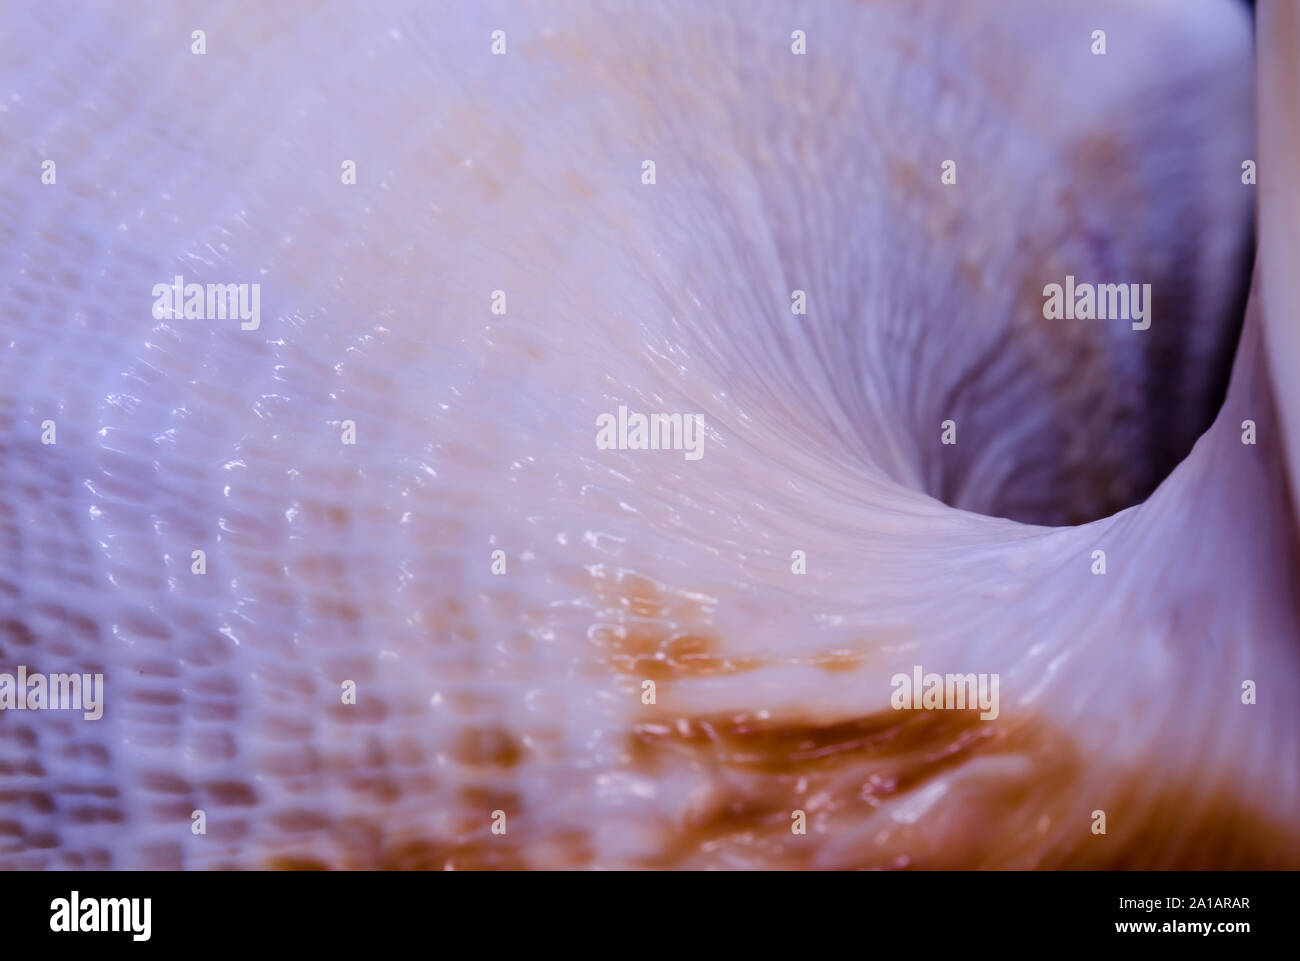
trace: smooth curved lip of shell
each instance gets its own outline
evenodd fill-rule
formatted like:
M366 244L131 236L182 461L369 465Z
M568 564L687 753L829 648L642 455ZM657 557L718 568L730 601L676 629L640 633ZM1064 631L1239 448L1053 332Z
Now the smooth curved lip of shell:
M1297 65L1297 52L1300 48L1300 9L1285 0L1264 0L1258 6L1256 35L1259 169L1264 172L1259 180L1258 243L1259 292L1271 374L1285 438L1285 456L1288 464L1293 504L1300 505L1300 374L1300 300L1297 296L1297 266L1300 262L1300 183L1296 173L1300 168L1300 69Z

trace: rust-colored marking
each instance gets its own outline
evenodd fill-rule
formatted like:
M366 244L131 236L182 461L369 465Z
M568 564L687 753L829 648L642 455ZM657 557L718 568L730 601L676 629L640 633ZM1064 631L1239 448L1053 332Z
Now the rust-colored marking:
M597 647L600 659L616 673L658 681L739 673L755 669L764 662L759 658L721 653L719 640L712 628L712 601L706 597L676 590L633 571L596 569L585 586L595 592L598 608L595 625L589 636Z
M266 866L279 869L507 869L618 867L693 869L722 866L798 869L1008 868L1093 869L1295 868L1300 865L1300 838L1293 826L1267 820L1227 786L1214 789L1152 772L1085 765L1072 739L1032 716L982 721L975 711L887 711L831 723L741 715L683 718L666 715L628 730L622 772L684 786L678 812L659 808L644 815L655 845L615 862L595 860L598 825L554 825L547 834L535 834L520 792L484 781L462 786L454 796L444 837L397 832L379 818L357 818L323 827L297 849L270 856ZM497 807L508 812L509 836L490 835L488 814ZM1108 835L1092 834L1092 810L1106 810ZM791 834L791 813L805 811L807 835Z
M665 832L667 844L642 867L704 867L721 863L746 863L769 868L1230 868L1294 867L1300 864L1300 841L1294 828L1264 820L1226 788L1208 793L1173 779L1161 781L1148 770L1087 769L1070 738L1032 718L981 721L977 711L890 711L830 724L733 716L637 725L627 740L633 767L650 778L699 776L707 788L697 792L702 799ZM1107 811L1108 835L1091 834L1091 811ZM791 813L806 811L808 835L791 834Z
M521 746L511 734L502 727L466 727L458 732L452 752L455 759L467 765L503 767L508 769L515 767L524 756Z

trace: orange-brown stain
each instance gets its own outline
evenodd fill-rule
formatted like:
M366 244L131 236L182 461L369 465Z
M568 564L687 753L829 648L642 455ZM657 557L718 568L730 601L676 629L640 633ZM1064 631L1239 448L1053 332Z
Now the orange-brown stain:
M1227 788L1209 792L1147 770L1087 769L1070 738L1037 718L981 720L976 711L889 711L829 724L736 716L641 724L628 737L633 767L650 777L697 772L710 784L707 804L693 808L668 835L669 843L642 867L699 867L747 858L762 868L864 868L1275 868L1300 866L1300 838L1291 826L1269 822ZM809 824L807 836L791 834L791 814L804 809ZM1092 810L1107 812L1108 834L1092 834ZM925 791L935 794L912 819L905 808L926 802Z
M807 664L835 674L850 671L862 664L866 655L856 651L835 650L797 658L779 658L726 651L713 625L711 600L700 595L677 590L643 575L625 569L593 576L585 586L592 588L598 603L595 628L589 635L604 666L620 674L657 682L743 673L776 663Z
M626 734L626 770L652 778L695 777L700 785L680 814L657 825L663 843L654 851L613 866L688 869L744 864L752 867L841 869L968 868L1107 869L1290 868L1300 866L1300 840L1292 827L1267 820L1227 788L1209 791L1180 779L1163 779L1148 770L1088 768L1070 738L1032 716L982 721L974 711L888 711L833 723L734 716L664 718L636 725ZM277 854L265 863L274 869L475 869L581 868L595 866L595 824L532 835L523 798L517 792L483 786L460 790L454 837L398 837L377 820L352 820L346 852L329 860L314 850ZM506 836L492 836L486 827L489 810L506 809L511 825ZM1094 809L1107 811L1108 834L1092 833ZM791 833L791 813L805 811L808 834Z
M1018 868L1055 869L1300 868L1300 835L1292 825L1269 820L1238 790L1189 776L1132 768L1084 755L1074 738L1040 716L1007 712L987 722L975 711L881 711L833 720L801 715L681 714L664 695L651 707L630 694L624 729L608 733L622 749L602 770L584 772L574 764L573 746L556 751L488 719L499 711L497 697L466 692L451 697L450 784L425 783L405 772L392 778L395 810L411 811L414 796L426 797L427 813L412 824L372 815L327 821L305 806L279 816L314 833L289 841L263 863L281 869L507 870L606 867L685 869L738 866L799 869ZM707 595L682 591L629 570L597 568L571 578L592 598L591 661L610 676L676 681L797 662L835 673L856 670L868 654L840 649L794 658L728 653L713 620L715 603ZM597 840L603 825L561 817L517 782L525 767L537 773L554 768L565 783L617 773L671 792L636 815L649 840L612 863L601 858ZM489 822L497 809L510 819L507 835L492 835ZM1106 811L1107 834L1094 834L1092 811ZM791 833L794 811L805 812L807 834Z
M513 769L525 755L518 741L504 728L492 726L482 727L465 727L458 732L453 745L452 755L463 764L481 766L493 766Z

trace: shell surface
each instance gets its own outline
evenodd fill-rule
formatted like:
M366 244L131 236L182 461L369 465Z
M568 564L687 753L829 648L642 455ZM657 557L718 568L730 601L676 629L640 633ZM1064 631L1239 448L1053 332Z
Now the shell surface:
M1226 403L1203 437L1222 395L1254 199L1237 175L1253 144L1250 18L1236 5L998 3L664 4L653 12L606 4L452 4L160 6L143 19L105 5L11 4L3 15L0 134L4 376L0 394L0 670L103 672L105 716L0 711L0 867L1248 867L1300 865L1300 735L1294 702L1275 686L1299 669L1295 529L1256 300L1246 315ZM1042 287L1070 274L1102 282L1148 281L1157 292L1152 327L1044 320ZM914 667L1000 676L999 716L892 710L890 678ZM152 288L179 275L194 283L260 283L261 325L152 316ZM598 450L596 420L619 409L701 414L704 452ZM1112 50L1095 58L1087 37L1104 13ZM1271 689L1250 707L1239 696L1246 679ZM940 445L940 422L953 418L959 443ZM1106 838L1089 830L1096 809L1109 812ZM791 54L794 28L809 36L808 56ZM808 315L790 314L793 290L807 292ZM57 184L39 183L44 159L58 162ZM1257 424L1258 445L1240 443L1242 420Z

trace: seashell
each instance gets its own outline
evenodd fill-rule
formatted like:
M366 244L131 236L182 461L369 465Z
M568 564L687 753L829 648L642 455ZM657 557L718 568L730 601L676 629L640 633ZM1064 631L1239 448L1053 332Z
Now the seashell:
M61 710L0 710L0 868L499 868L1300 867L1300 727L1286 681L1300 673L1295 509L1299 442L1287 284L1299 197L1280 175L1297 153L1290 60L1300 22L1289 5L1260 5L1259 187L1241 181L1254 147L1251 15L1236 2L665 4L607 9L581 4L238 5L217 12L163 4L143 18L109 6L21 2L2 14L0 216L5 359L0 397L0 671L103 676L102 718ZM1045 287L1150 284L1146 318L1045 318ZM1261 191L1259 267L1246 305L1256 191Z

